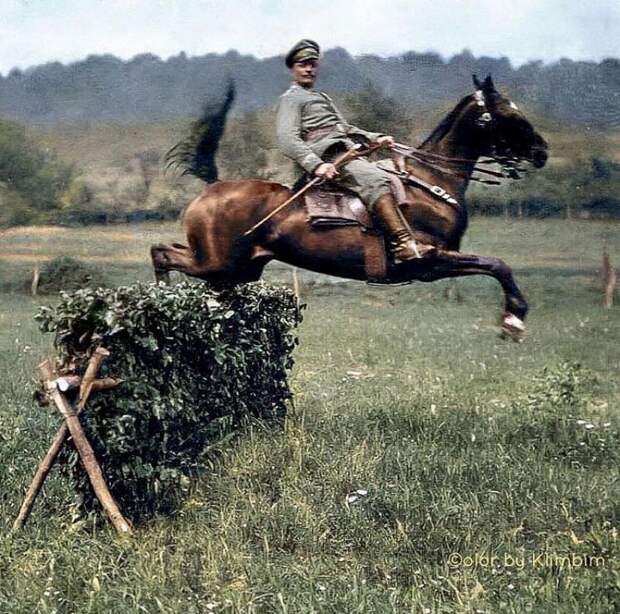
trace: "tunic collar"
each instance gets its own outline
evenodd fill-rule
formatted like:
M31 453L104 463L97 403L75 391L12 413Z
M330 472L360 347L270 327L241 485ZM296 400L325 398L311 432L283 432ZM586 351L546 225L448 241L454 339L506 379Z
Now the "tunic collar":
M299 89L303 91L311 92L315 92L316 91L312 88L304 88L295 81L292 81L291 84L290 88L293 89Z

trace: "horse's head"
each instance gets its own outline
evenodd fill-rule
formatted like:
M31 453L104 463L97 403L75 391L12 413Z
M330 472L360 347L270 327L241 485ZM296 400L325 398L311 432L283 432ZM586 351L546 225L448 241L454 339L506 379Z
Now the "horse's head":
M490 75L482 83L474 74L473 78L476 89L474 97L478 112L475 122L478 133L489 150L483 153L506 158L515 158L531 162L537 168L542 168L545 164L548 157L546 141L534 128L515 103L497 91Z

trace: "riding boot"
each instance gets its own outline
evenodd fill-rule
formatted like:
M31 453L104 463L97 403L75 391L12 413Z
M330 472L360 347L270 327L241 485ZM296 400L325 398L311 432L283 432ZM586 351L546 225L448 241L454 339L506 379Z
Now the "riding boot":
M397 208L398 207L392 194L386 193L377 200L374 207L374 211L382 224L388 236L388 243L391 254L395 260L404 261L425 257L435 251L435 247L431 245L416 242L410 231L406 227Z

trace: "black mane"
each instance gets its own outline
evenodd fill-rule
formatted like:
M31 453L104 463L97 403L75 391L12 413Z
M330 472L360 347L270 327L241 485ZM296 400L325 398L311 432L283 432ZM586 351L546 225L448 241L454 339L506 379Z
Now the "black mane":
M470 94L459 101L455 108L448 114L432 132L422 143L419 147L423 147L428 144L437 142L443 138L453 125L457 118L463 110L473 99L473 95Z

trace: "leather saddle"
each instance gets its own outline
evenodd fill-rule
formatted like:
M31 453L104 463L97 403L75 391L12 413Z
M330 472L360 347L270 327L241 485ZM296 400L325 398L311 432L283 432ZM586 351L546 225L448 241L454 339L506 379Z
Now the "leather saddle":
M314 228L329 228L341 226L353 226L358 225L367 231L379 231L366 207L358 196L353 192L332 181L325 181L319 185L311 187L305 194L305 202L309 224ZM408 203L404 186L400 178L394 175L391 178L391 190L398 205ZM395 166L393 160L385 160L376 165L389 172L394 172ZM295 187L299 188L304 185L299 181Z
M376 224L361 200L355 193L333 182L326 181L317 186L310 187L304 194L305 205L310 226L316 230L348 226L360 226L366 235L363 244L365 269L368 283L384 284L395 283L390 277L390 266L388 262L384 235ZM392 184L392 191L398 203L406 202L404 187L398 178L394 177Z
M374 229L374 224L372 218L364 204L356 194L332 182L326 182L311 188L305 194L305 203L309 224L315 229L349 226L361 226L367 230Z

